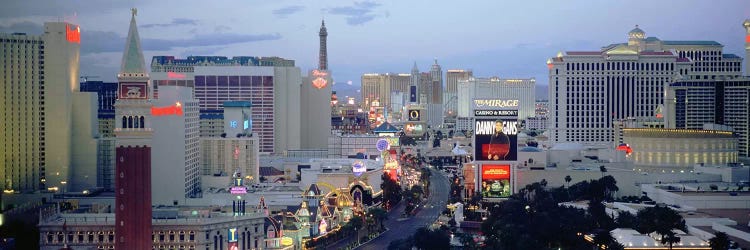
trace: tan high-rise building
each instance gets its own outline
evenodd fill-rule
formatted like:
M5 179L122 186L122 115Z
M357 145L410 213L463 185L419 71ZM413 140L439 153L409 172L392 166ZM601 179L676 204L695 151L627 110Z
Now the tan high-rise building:
M457 103L457 87L459 81L466 81L474 75L471 70L456 69L452 69L447 71L446 76L446 89L444 93L443 101L445 106L446 117L451 118L455 118L457 111L458 106Z
M3 166L0 170L0 187L5 190L32 191L54 187L62 191L68 188L74 162L73 154L84 155L88 146L74 148L74 118L85 114L74 115L72 111L74 106L81 106L85 112L86 100L74 101L78 97L90 97L89 93L76 93L78 89L80 38L80 28L76 25L63 22L53 22L44 24L45 33L40 35L28 35L20 33L0 34L0 65L6 73L1 76L2 82L0 86L0 119L4 121L0 126L0 144L4 149L0 156ZM82 137L92 138L93 132L89 134L81 133ZM95 171L91 176L95 183Z

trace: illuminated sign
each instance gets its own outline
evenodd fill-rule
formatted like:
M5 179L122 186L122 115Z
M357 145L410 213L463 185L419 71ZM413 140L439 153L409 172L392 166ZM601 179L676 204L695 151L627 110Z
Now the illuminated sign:
M182 106L178 101L176 104L172 106L162 107L151 107L151 114L154 116L164 116L173 115L182 116L183 114Z
M410 94L409 101L413 103L418 102L417 97L417 87L415 86L410 86Z
M511 100L491 99L478 99L474 100L474 109L489 108L515 108L519 107L519 100Z
M500 165L482 164L481 169L481 182L482 180L481 193L484 198L505 198L511 195L511 165Z
M389 149L389 144L387 140L382 138L376 142L376 149L381 152L385 150Z
M79 43L80 45L80 26L72 25L73 24L68 24L66 28L66 40L71 43Z
M409 135L419 135L423 134L423 125L421 124L415 124L411 123L405 125L404 128L405 133Z
M230 189L230 193L233 194L246 194L247 192L247 191L246 187L242 186L235 186Z
M118 99L147 99L147 83L121 83L119 86L119 94Z
M474 110L474 116L478 117L491 116L510 116L517 117L518 115L518 110Z
M183 74L172 72L167 72L167 78L172 79L183 79L185 78L185 74Z
M319 234L322 235L326 234L327 232L327 226L328 226L326 221L324 220L326 219L322 219L320 222L318 229L319 229Z
M243 129L246 130L250 128L250 120L244 120L243 125Z
M396 147L400 146L400 142L399 137L384 137L386 138L381 138L387 141L389 146L392 147Z
M517 160L517 135L518 131L517 124L517 120L486 120L477 119L475 122L474 132L475 160L506 161L513 161Z
M747 35L746 38L746 43L750 43L750 35Z
M281 244L284 246L289 246L293 245L293 239L291 237L285 236L281 238Z
M237 128L238 124L237 121L232 120L231 122L230 120L230 127L233 128Z
M409 110L408 113L408 121L420 121L420 110Z
M357 177L361 176L365 171L366 173L366 167L362 161L355 161L352 166L352 170L353 174Z
M238 246L238 242L231 242L229 243L228 244L228 249L231 250L239 250Z
M315 77L315 79L311 81L314 88L320 89L324 88L327 86L327 82L326 77L328 76L328 72L324 71L317 70L313 70L312 73L313 77Z
M237 242L238 240L238 232L237 228L229 228L228 231L228 237L227 235L228 242Z

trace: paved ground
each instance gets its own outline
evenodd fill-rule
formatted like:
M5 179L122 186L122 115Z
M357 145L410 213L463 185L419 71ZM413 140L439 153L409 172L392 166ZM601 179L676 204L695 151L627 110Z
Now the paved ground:
M416 215L405 219L400 216L403 213L405 206L403 201L389 213L389 218L385 223L386 227L390 229L379 237L357 248L363 250L382 250L387 248L391 241L406 238L413 235L417 229L424 226L428 226L435 222L447 203L449 198L450 187L448 179L438 171L431 169L432 174L430 181L430 197L428 197L425 208L421 209Z

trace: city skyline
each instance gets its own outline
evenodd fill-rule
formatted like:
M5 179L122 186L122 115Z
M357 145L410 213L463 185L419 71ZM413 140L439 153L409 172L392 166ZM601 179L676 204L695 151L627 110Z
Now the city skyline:
M163 12L175 2L122 1L104 4L72 0L64 5L54 2L47 4L12 2L0 12L0 32L41 33L44 21L65 20L81 25L81 75L99 76L103 81L114 81L119 64L126 30L117 25L128 21L123 18L131 6L141 10L140 23L145 57L148 62L154 55L173 55L183 57L191 55L249 56L278 56L294 60L303 71L318 67L318 33L321 19L325 19L328 30L328 62L336 85L333 90L351 90L359 87L360 76L364 73L407 72L414 62L425 70L436 57L445 70L457 68L473 70L475 76L486 77L490 76L536 78L539 85L547 85L545 61L560 51L595 50L606 44L625 40L628 31L638 24L649 35L671 40L714 40L724 45L726 53L743 54L743 29L740 23L750 15L750 5L742 1L723 1L716 3L697 1L681 1L610 3L587 3L583 1L537 4L483 2L465 6L417 2L352 2L340 1L321 3L294 1L245 3L249 8L225 9L232 1L209 6L181 4L179 12ZM587 11L587 15L574 14L584 9L608 11Z

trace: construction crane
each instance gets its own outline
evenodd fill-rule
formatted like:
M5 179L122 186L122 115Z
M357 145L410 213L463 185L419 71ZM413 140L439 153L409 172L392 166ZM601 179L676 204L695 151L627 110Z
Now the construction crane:
M83 76L78 77L84 81L82 82L87 82L89 78L99 78L99 76L87 75L81 75Z

